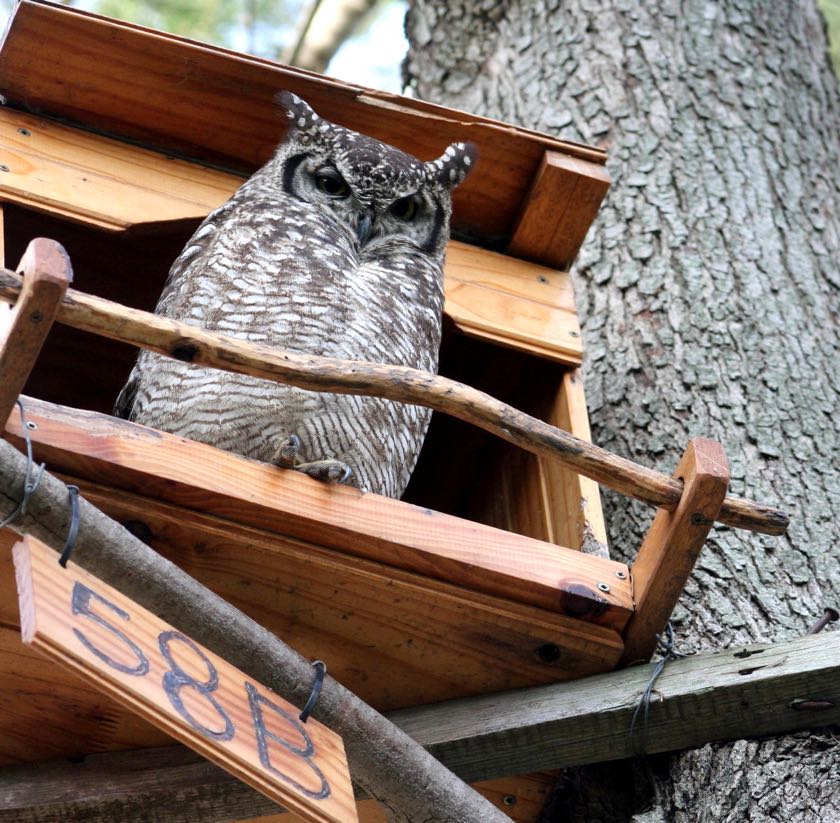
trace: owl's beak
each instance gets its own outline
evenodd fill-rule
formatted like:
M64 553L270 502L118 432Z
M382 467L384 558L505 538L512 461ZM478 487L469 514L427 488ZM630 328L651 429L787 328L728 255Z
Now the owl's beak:
M360 245L364 245L370 237L375 216L373 209L367 208L361 212L357 223L356 232Z

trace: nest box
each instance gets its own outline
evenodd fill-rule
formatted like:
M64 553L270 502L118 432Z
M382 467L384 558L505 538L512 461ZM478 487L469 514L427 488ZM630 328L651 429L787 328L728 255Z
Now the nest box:
M108 417L137 350L56 325L25 389L36 457L80 487L87 498L302 653L328 662L331 674L381 711L563 679L614 669L623 652L622 631L633 611L627 566L607 559L605 531L597 484L457 420L436 414L411 485L403 502L362 494ZM269 157L283 132L272 98L280 88L296 92L327 118L429 160L452 141L476 142L481 163L457 192L446 265L446 326L440 371L588 440L590 431L580 373L582 344L568 272L609 184L603 151L434 105L374 91L67 8L25 0L18 7L0 52L0 89L8 104L0 110L2 241L6 264L14 266L33 236L53 237L68 249L75 273L74 288L152 311L170 265L198 223ZM0 719L0 763L36 760L165 743L161 733L20 647L7 536L3 541L4 618L0 627L0 699L8 706L19 689L40 690L37 719L5 711ZM13 413L4 436L20 444L19 418Z

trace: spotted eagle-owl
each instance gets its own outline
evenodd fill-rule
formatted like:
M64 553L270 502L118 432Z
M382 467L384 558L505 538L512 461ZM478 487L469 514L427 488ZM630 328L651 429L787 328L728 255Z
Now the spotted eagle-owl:
M424 163L388 145L326 121L295 95L283 91L276 99L288 118L289 131L272 158L202 223L172 267L155 313L228 335L297 352L402 365L436 372L441 333L444 247L448 238L452 189L464 179L475 159L471 144L453 143L438 160ZM430 410L378 398L310 392L260 379L191 365L143 351L118 400L116 414L134 421L264 461L297 468L324 479L339 480L381 494L399 498L406 487L428 427Z

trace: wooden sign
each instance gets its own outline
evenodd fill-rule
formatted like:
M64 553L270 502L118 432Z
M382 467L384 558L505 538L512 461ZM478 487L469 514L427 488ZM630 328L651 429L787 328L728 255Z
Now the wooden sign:
M99 689L276 802L308 821L347 823L358 820L342 739L314 719L301 724L295 707L111 587L70 563L66 569L59 567L57 554L34 538L26 537L13 548L24 642L74 671Z

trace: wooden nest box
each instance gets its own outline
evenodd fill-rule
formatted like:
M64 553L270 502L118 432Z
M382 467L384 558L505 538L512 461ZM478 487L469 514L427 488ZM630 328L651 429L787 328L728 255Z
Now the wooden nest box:
M610 671L623 659L625 630L636 607L629 567L609 559L597 483L452 418L436 413L414 477L403 502L327 484L108 416L137 354L135 348L56 324L27 383L25 406L37 459L82 489L84 496L300 652L327 661L331 674L381 711ZM373 91L59 6L25 0L18 6L0 52L2 156L0 176L4 265L15 266L33 237L55 238L68 250L75 274L73 288L151 312L170 266L199 222L271 155L283 132L272 98L282 88L298 93L327 119L386 141L426 161L453 141L470 140L479 147L477 171L457 190L446 267L446 325L440 371L587 440L590 434L579 366L583 350L568 272L609 185L604 152L439 106ZM6 531L2 545L3 620L0 629L0 700L9 707L22 690L38 693L38 720L10 710L0 715L0 763L24 762L165 743L162 733L20 646L10 553L13 535ZM5 437L22 444L18 411L9 417Z

